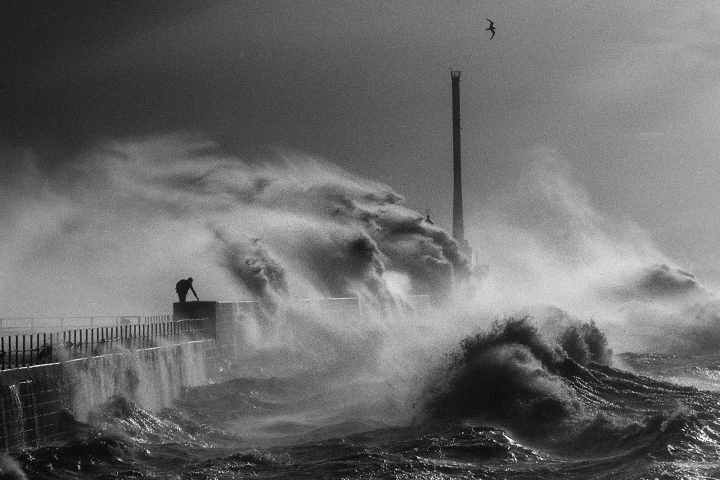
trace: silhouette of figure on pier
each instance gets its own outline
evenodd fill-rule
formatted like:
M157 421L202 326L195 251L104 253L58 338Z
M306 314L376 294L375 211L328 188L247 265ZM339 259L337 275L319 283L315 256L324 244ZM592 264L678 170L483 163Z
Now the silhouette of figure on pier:
M200 301L192 285L193 280L191 276L187 279L182 279L176 283L176 291L179 298L179 302L185 302L187 294L189 290L194 294L197 301Z

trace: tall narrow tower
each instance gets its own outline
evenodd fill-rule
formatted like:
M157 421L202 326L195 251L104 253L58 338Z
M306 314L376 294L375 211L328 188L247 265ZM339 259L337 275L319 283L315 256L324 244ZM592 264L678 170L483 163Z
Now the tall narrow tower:
M465 248L464 226L463 219L463 203L462 186L461 163L460 110L460 71L451 71L452 87L452 111L453 133L453 166L454 176L453 211L453 236L460 245L461 249Z

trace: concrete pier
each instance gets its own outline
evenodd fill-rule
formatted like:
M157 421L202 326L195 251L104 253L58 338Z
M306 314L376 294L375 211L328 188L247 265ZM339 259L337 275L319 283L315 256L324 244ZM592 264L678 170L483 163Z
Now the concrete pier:
M252 301L227 302L205 301L173 303L173 321L111 327L110 336L84 333L72 336L73 341L68 346L56 341L51 362L27 367L15 363L0 371L0 452L44 445L63 438L69 417L85 422L89 413L115 395L121 395L149 409L169 406L183 388L203 385L213 375L218 357L232 358L250 348L252 335L262 335L263 324L272 328L272 323L258 302ZM358 298L329 298L298 301L297 308L313 310L354 323L366 313ZM418 296L408 300L418 312L428 308L428 297ZM103 350L90 347L102 345Z
M103 355L29 367L0 371L0 451L13 451L28 447L45 445L61 439L65 431L65 419L71 416L80 421L86 421L89 412L115 395L121 395L150 409L169 406L185 387L198 386L207 382L208 373L205 360L214 350L214 340L202 340L133 351Z

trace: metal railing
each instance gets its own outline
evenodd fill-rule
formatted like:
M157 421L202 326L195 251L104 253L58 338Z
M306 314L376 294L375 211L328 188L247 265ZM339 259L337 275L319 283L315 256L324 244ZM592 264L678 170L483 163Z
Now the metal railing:
M127 350L136 350L155 347L168 340L179 337L185 340L197 340L210 337L211 320L204 318L151 323L132 324L69 330L53 333L0 336L0 370L16 368L100 355Z
M167 322L172 320L172 315L154 315L150 316L140 315L123 315L125 316L55 317L22 317L0 318L0 334L11 333L21 335L33 333L55 332L73 329L119 326L126 325L136 325Z

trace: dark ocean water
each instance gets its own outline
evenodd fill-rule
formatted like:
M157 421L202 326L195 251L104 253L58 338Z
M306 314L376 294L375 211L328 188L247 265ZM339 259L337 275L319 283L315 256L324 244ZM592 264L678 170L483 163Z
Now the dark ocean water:
M92 412L84 422L69 419L72 431L56 445L18 450L3 458L3 478L58 479L201 479L275 478L432 479L455 478L510 479L574 478L585 479L720 478L720 393L714 390L720 379L720 355L683 356L640 354L617 354L605 364L586 359L584 366L545 340L531 327L519 322L513 334L502 328L494 337L468 337L462 346L421 375L414 375L401 394L393 382L365 371L336 370L332 373L306 370L284 375L241 374L242 366L228 362L213 384L186 389L171 407L151 412L125 398L115 397Z

